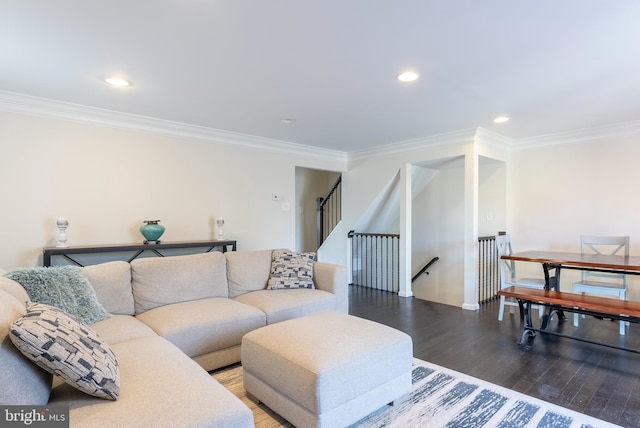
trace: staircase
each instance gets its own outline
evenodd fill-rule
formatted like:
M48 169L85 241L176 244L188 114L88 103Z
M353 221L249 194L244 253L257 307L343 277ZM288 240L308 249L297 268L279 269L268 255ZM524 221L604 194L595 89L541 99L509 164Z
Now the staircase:
M342 209L342 199L341 176L340 176L325 197L319 197L316 199L317 205L317 245L318 249L341 220Z

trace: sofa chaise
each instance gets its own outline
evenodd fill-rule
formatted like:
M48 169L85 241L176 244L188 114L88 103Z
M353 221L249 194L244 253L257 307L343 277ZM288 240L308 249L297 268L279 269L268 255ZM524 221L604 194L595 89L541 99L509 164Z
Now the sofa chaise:
M266 325L311 314L328 311L348 312L348 289L346 269L342 266L316 262L311 263L313 288L270 288L274 262L271 250L262 250L137 259L130 262L117 261L84 267L82 271L98 301L109 315L90 326L114 353L119 367L119 395L116 400L108 400L90 395L46 372L28 359L14 346L9 336L10 325L23 316L29 296L20 283L0 276L0 404L38 406L60 404L69 406L71 427L206 427L253 427L253 416L248 408L206 372L241 361L240 344L245 334Z

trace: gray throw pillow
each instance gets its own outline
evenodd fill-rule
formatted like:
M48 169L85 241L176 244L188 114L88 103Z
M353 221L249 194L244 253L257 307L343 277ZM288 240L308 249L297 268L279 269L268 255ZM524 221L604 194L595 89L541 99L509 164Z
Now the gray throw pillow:
M102 340L94 330L80 322L61 310L45 304L29 302L25 315L10 325L10 338L15 347L36 364L50 373L57 375L76 388L90 395L110 400L117 400L119 395L120 379L119 367L115 355L107 343Z
M83 323L90 325L106 318L110 315L98 300L95 291L91 285L80 267L72 266L61 266L57 267L40 267L15 269L5 274L6 277L20 283L26 291L32 301L46 304L57 307L79 319Z

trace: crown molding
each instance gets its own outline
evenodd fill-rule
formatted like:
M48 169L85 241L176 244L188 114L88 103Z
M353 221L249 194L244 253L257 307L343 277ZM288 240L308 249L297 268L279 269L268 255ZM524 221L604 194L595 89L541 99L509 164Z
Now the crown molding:
M348 153L339 151L314 147L278 140L176 122L98 108L5 91L0 91L0 110L10 112L42 117L72 121L102 126L195 140L220 143L276 152L291 155L311 156L328 160L346 163Z
M513 140L484 128L479 127L477 128L472 128L409 140L403 141L374 148L349 153L349 160L359 160L370 157L383 156L408 152L418 150L430 149L439 147L473 143L481 143L503 149L507 149L511 148L513 144Z
M474 142L479 143L485 144L491 146L502 149L510 149L513 145L513 140L510 138L489 130L485 128L478 127L474 136Z
M547 146L584 143L598 140L634 136L640 136L640 120L631 121L595 127L543 135L539 136L513 140L512 149L524 149Z
M0 90L0 111L4 111L48 118L72 121L102 126L208 142L213 142L281 153L307 156L345 163L349 161L453 145L474 142L510 150L518 150L546 146L583 143L598 140L635 136L640 136L640 120L556 133L518 139L512 139L480 127L445 133L393 143L374 148L351 152L326 149L245 134L109 110Z
M360 160L371 157L385 156L414 151L474 142L476 132L476 128L462 130L446 133L388 144L370 149L366 149L349 153L349 161Z

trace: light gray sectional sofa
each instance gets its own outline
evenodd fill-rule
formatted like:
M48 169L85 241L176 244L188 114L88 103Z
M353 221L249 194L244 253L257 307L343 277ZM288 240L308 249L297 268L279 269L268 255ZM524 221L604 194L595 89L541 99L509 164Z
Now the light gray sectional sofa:
M120 372L120 392L117 401L110 401L88 395L55 378L51 387L51 376L23 356L13 345L8 336L9 325L24 314L27 294L17 282L0 277L0 404L39 405L65 404L70 406L70 423L72 427L249 427L253 426L253 417L249 408L217 382L206 372L240 361L240 344L244 334L268 324L323 311L348 312L348 289L346 269L337 265L313 262L313 289L265 289L271 270L271 250L221 253L215 252L183 256L136 259L130 263L117 261L82 268L100 302L110 313L109 317L90 326L112 349L117 359Z

